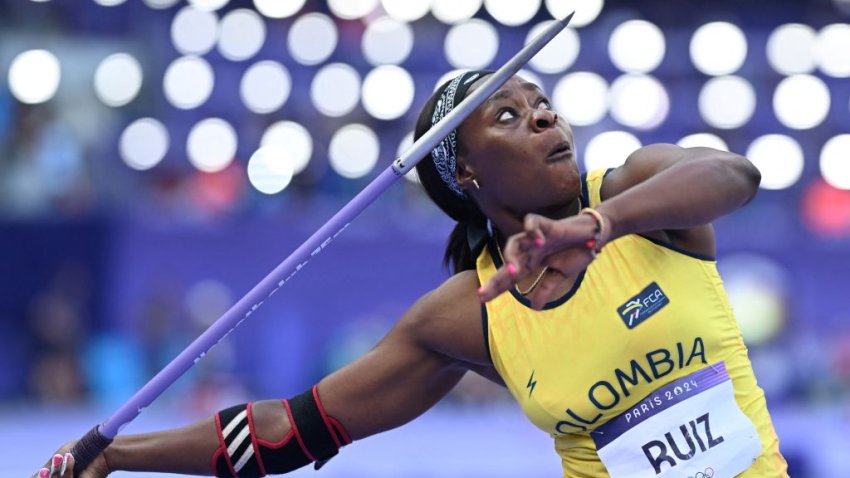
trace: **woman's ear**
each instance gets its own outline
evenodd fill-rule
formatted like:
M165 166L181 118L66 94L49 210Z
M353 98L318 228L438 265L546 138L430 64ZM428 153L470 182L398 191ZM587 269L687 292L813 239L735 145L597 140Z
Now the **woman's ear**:
M475 190L479 189L474 170L470 165L468 165L463 156L458 156L456 167L456 179L461 189L467 191Z

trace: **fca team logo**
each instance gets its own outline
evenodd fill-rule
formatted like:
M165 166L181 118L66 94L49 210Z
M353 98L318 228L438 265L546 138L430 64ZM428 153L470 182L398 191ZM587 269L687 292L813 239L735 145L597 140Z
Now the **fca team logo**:
M628 325L631 327L634 322L640 315L642 305L639 300L635 299L625 304L625 308L622 313L628 315Z
M617 310L621 318L629 329L633 328L653 315L669 303L669 299L657 284L653 282L637 295L631 298L624 304L620 306Z

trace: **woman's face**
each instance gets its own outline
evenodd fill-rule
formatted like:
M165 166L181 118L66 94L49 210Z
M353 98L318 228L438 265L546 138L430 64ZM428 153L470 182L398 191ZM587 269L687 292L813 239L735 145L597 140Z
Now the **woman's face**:
M568 206L572 207L580 192L579 175L574 156L573 133L565 120L553 111L549 100L537 86L515 76L508 81L466 119L458 129L459 143L458 181L475 198L482 210L492 218L494 214L505 212L519 216L532 212L553 216L566 214ZM478 182L480 189L471 184L472 177ZM470 89L470 93L480 85L475 83Z

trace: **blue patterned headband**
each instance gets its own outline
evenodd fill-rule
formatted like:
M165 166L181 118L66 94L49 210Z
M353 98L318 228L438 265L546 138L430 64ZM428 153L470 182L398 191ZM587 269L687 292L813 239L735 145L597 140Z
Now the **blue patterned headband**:
M477 70L463 73L449 82L443 90L435 105L431 120L432 127L448 114L462 101L471 85L477 80L493 72L486 70ZM457 182L456 176L457 164L457 136L455 128L432 150L431 156L437 171L443 181L454 194L465 200L466 195Z

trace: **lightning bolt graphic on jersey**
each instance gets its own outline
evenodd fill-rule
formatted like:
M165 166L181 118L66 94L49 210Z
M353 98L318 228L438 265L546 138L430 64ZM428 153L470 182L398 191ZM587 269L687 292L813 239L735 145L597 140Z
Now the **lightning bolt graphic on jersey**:
M527 388L529 389L529 398L530 398L532 394L537 383L537 382L534 378L534 370L533 370L527 384Z

